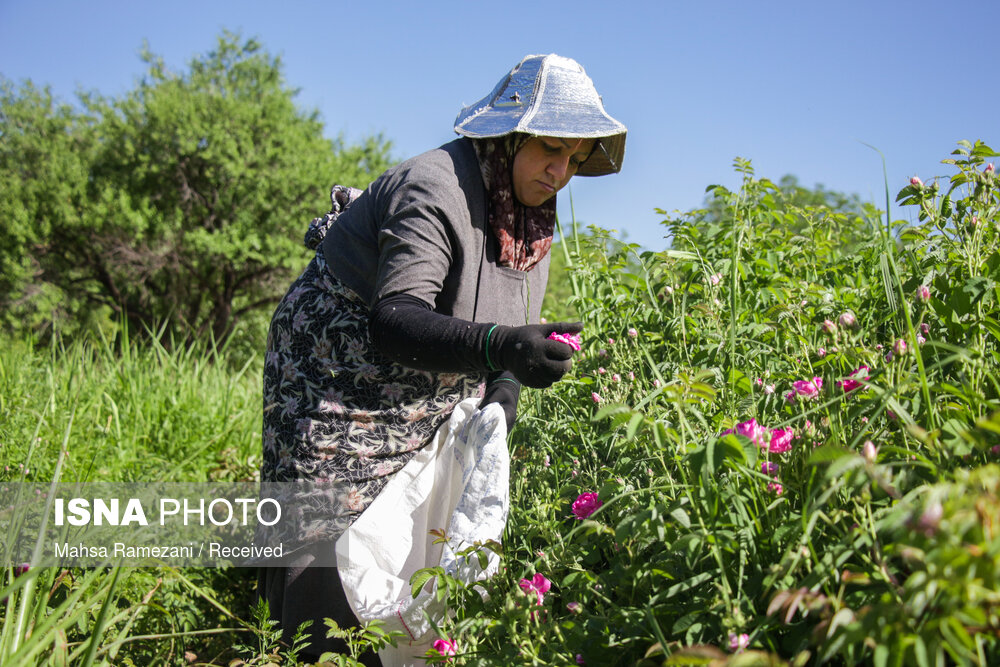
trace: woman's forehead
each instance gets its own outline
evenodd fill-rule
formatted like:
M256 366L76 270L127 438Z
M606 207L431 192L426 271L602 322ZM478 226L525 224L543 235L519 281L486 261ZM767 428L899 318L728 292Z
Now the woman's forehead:
M573 151L584 150L589 151L595 139L591 138L577 138L555 137L542 137L541 138L556 142Z

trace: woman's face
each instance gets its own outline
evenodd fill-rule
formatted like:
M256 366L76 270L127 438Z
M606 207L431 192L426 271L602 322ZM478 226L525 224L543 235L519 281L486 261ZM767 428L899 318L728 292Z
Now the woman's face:
M595 139L583 139L548 137L531 137L518 151L515 155L512 168L512 183L515 196L523 205L532 207L541 205L567 184L582 162L586 160L594 146Z

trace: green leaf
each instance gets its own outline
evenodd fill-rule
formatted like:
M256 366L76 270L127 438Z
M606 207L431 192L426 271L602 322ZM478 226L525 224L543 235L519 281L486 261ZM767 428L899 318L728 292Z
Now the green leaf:
M921 241L927 237L929 233L928 230L917 227L909 227L900 233L900 239L906 242Z
M644 415L638 412L633 414L628 424L626 432L626 439L629 440L633 439L643 423L645 419Z
M984 157L982 158L995 157L1000 155L987 145L977 141L976 146L971 150L971 155L975 157Z
M415 599L418 595L420 591L428 581L436 577L436 574L433 570L433 568L426 568L417 571L411 578L411 596Z
M677 507L669 512L669 516L680 526L685 529L689 529L691 525L690 517L684 509L680 507Z
M838 479L850 470L863 466L865 461L859 454L853 454L850 456L840 457L830 465L826 473L827 479Z
M686 251L672 249L668 249L661 252L661 255L666 258L684 261L694 261L699 259L698 254Z
M626 405L615 403L617 404L608 404L601 408L599 410L591 419L593 421L600 421L610 416L630 414L632 413L632 408Z
M882 642L878 642L875 648L873 656L873 663L874 667L887 667L888 664L889 652L888 646Z
M670 666L676 665L681 666L715 665L726 659L726 655L719 649L713 646L703 645L693 646L683 647L674 651L666 661L662 664Z
M922 637L918 633L914 637L913 650L915 662L920 667L931 667L931 662L927 647Z
M715 572L702 572L668 588L664 597L668 599L681 593L686 592L714 578L716 574Z
M855 453L842 447L835 445L822 445L812 451L808 459L807 463L811 465L816 465L830 463L846 456L854 455Z
M965 283L962 288L962 292L968 295L970 305L976 303L990 287L990 282L988 278L980 276L971 276Z
M752 385L750 379L742 372L734 368L733 367L730 371L728 384L733 385L737 391L743 394L750 394L752 391Z

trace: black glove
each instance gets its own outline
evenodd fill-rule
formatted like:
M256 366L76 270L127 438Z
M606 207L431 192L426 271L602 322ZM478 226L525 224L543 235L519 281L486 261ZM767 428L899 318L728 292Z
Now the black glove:
M503 407L508 434L510 433L516 421L516 410L521 386L511 373L505 371L491 374L487 382L484 395L480 405L480 409L491 403L496 403Z
M546 388L558 380L571 369L571 361L574 350L568 345L548 338L553 332L578 334L583 328L582 322L570 323L553 323L541 325L528 325L516 327L496 326L487 342L487 360L495 367L510 371L518 381L527 386L535 388Z

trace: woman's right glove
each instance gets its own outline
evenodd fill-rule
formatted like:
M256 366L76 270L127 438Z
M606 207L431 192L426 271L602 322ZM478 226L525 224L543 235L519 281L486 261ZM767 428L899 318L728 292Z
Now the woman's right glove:
M527 325L516 327L496 325L488 338L486 348L488 365L498 369L508 370L524 385L535 388L549 387L571 369L573 350L569 345L547 338L553 333L565 333L576 334L582 331L583 323L552 323L541 325Z

